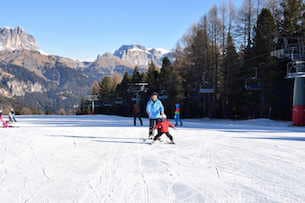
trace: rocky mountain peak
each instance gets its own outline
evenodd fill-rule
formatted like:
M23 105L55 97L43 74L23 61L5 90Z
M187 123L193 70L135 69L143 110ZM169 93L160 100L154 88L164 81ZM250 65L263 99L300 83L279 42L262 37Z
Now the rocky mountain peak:
M23 49L32 50L38 50L38 46L34 37L31 35L27 33L19 26L18 26L14 28L6 27L0 28L0 50L19 50Z
M115 51L113 55L125 61L126 61L134 66L137 66L141 67L146 68L151 61L152 61L157 65L161 65L161 63L162 59L166 56L168 56L169 51L165 49L159 49L153 48L149 49L141 45L135 44L131 45L124 45Z

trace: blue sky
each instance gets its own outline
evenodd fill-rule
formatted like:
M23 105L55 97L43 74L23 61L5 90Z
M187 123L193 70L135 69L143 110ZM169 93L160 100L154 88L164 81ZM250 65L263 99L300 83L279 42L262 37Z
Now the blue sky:
M123 44L130 44L137 43L149 47L164 48L171 49L192 24L200 19L201 16L207 12L210 7L221 2L221 0L157 0L150 1L142 0L110 0L106 1L100 0L57 0L43 1L36 0L16 1L2 1L0 13L0 26L8 26L13 27L19 25L24 28L27 32L34 35L41 49L48 53L75 58L83 60L88 59L94 59L97 54L101 54L107 51L111 52Z

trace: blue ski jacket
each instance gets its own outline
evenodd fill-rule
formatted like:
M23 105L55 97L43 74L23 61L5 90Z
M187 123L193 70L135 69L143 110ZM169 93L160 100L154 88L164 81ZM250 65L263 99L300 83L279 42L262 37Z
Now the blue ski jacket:
M161 101L159 100L153 101L150 99L147 104L146 109L147 112L150 119L156 119L161 118L161 114L165 113L164 112L164 107Z

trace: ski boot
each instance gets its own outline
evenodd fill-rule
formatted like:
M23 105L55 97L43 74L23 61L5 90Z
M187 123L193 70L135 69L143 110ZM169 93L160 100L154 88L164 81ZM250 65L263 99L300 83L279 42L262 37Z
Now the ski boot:
M168 143L170 144L174 144L176 143L172 140Z

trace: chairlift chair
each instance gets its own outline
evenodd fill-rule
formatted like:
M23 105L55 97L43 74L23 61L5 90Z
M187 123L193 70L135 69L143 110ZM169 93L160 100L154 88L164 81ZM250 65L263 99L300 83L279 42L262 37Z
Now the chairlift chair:
M254 76L251 77L246 79L245 82L245 86L244 86L246 90L251 91L258 91L262 89L262 87L260 79L258 79L258 69L259 68L255 67L255 72Z
M202 81L200 85L199 93L202 94L211 94L215 93L215 89L211 83L212 82L208 82L207 78L207 74L205 73L204 72L202 79Z
M298 78L304 78L305 76L305 61L292 61L287 64L287 76L285 76L289 79Z

